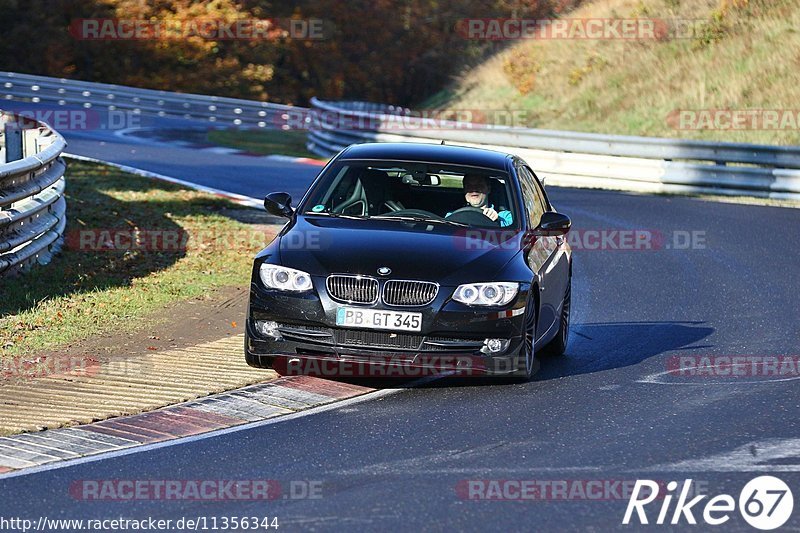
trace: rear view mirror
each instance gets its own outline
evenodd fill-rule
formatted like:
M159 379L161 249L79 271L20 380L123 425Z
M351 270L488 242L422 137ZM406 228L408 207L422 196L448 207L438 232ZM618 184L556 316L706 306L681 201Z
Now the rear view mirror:
M441 179L439 175L420 173L416 175L412 174L404 174L401 179L402 184L416 186L439 186L441 183Z
M288 218L292 216L294 212L291 206L291 197L288 193L282 192L274 192L266 195L264 202L265 209L272 215Z

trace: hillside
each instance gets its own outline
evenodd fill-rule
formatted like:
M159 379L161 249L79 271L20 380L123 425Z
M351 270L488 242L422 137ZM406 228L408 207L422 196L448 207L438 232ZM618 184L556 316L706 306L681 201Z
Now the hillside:
M464 74L449 88L426 101L426 108L470 110L507 110L516 112L524 126L553 129L780 144L800 144L800 0L593 0L565 17L572 19L618 18L659 19L677 27L676 21L693 19L692 31L660 33L657 39L618 40L533 39L510 41L511 45L478 67ZM738 116L716 110L738 110Z
M500 47L495 42L464 39L453 30L454 22L463 18L493 16L544 17L582 0L430 0L346 2L339 0L298 0L294 2L269 2L261 0L91 0L69 1L39 0L0 0L0 70L159 89L305 105L312 96L330 99L361 99L412 105L446 86L463 65L474 64Z

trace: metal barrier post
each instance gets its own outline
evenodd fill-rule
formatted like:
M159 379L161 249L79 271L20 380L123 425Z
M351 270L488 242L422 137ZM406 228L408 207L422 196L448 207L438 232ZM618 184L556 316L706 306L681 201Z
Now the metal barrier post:
M22 130L17 125L6 122L4 124L5 154L5 162L8 163L22 159L23 159L23 141Z

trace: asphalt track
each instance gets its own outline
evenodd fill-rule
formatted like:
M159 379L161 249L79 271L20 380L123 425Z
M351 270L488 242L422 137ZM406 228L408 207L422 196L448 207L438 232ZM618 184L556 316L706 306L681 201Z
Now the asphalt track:
M628 500L614 496L522 501L471 501L461 489L471 480L531 480L566 483L650 479L662 481L694 479L704 493L738 495L744 484L756 475L773 474L786 481L800 499L800 392L797 369L775 376L687 376L674 373L676 356L800 356L800 248L800 213L791 209L716 203L687 198L550 188L551 201L572 217L574 231L587 249L596 244L593 232L606 231L606 248L575 251L573 291L573 329L567 356L543 361L541 373L530 384L504 385L448 379L293 419L136 453L0 480L0 516L66 518L278 517L281 530L385 530L603 531L620 527ZM102 132L67 134L70 152L104 159L258 198L275 189L300 194L320 168L259 158L217 154ZM320 482L321 498L280 498L273 501L82 501L69 494L71 483L86 479L227 480L276 479L286 487L293 481ZM609 230L647 230L658 236L655 250L615 249ZM735 510L724 530L753 530ZM800 530L798 506L784 530ZM685 519L674 529L707 530L707 526L687 526ZM685 236L695 231L695 245L684 249ZM647 508L651 522L655 519L660 503Z

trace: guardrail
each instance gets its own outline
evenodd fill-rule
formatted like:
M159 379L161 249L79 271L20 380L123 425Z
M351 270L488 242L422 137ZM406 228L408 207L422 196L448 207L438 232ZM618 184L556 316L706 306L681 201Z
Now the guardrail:
M221 127L229 126L251 128L308 129L308 149L319 155L331 156L350 144L360 142L447 142L515 153L527 160L541 177L554 185L639 191L752 196L800 200L800 147L787 147L597 134L550 130L517 128L460 122L434 120L435 127L429 127L430 121L406 108L363 102L328 102L312 99L312 109L247 100L152 90L0 71L0 99L99 109L105 111L124 111L136 114L189 119Z
M443 141L466 146L476 146L514 153L525 159L542 179L553 185L638 191L751 196L800 201L800 146L788 147L584 133L550 130L516 128L430 119L405 109L360 102L327 102L312 98L307 148L318 155L331 156L350 144L361 142L418 142L439 143Z
M67 145L63 137L44 123L35 122L13 114L0 112L0 179L0 277L25 270L37 263L45 264L60 248L66 223L66 203L63 196L65 164L60 156Z
M205 122L211 125L273 129L294 127L305 119L307 109L299 107L256 101L222 97L161 91L108 84L7 72L0 72L0 99L29 101L35 104L44 103L59 106L79 106L85 109L98 109L102 111L122 111L140 115L181 118Z

